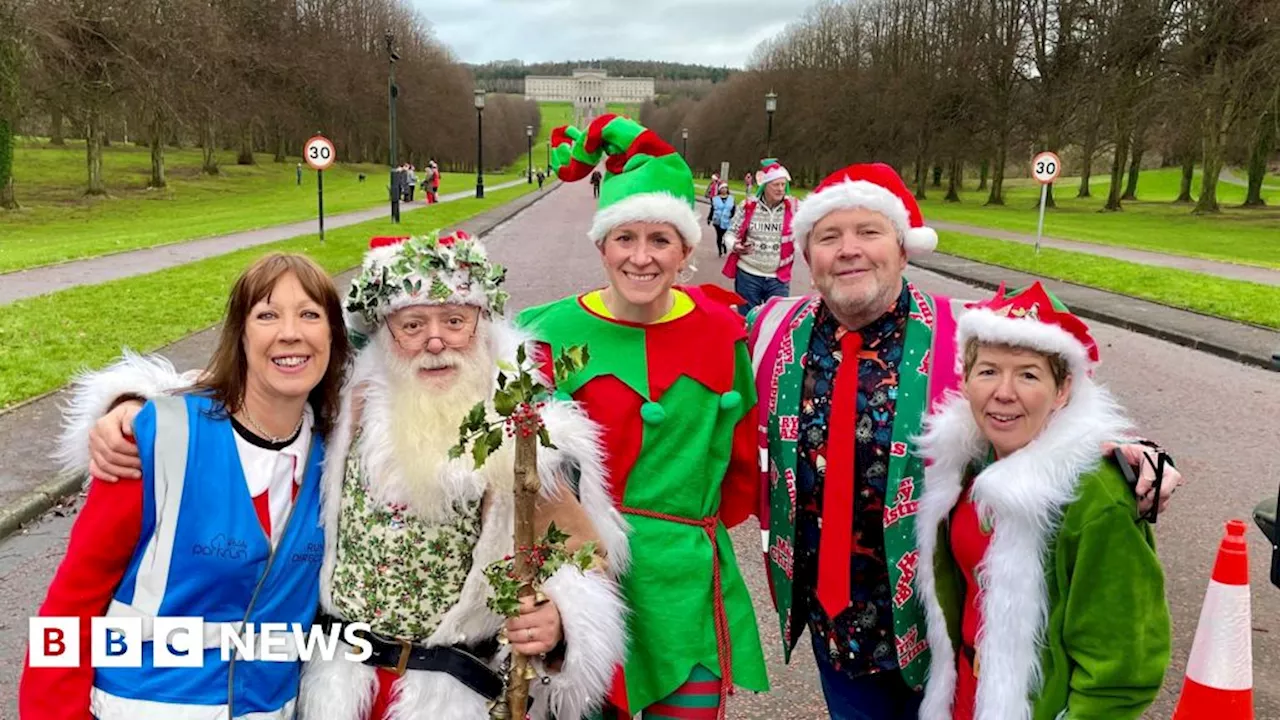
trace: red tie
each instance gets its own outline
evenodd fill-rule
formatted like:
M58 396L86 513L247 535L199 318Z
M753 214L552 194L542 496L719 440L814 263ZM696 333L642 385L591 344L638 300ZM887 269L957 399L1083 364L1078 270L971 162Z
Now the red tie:
M834 379L828 425L822 519L819 543L817 597L828 617L832 619L848 607L850 600L850 573L855 470L855 430L857 419L858 355L862 346L861 335L855 332L846 332L840 341L842 357Z

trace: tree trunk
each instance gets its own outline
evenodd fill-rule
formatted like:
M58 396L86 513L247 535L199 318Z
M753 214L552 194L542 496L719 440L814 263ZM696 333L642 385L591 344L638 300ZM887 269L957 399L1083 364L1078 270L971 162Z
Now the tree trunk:
M1252 146L1248 169L1248 188L1243 207L1265 207L1265 202L1261 196L1261 191L1267 168L1267 161L1270 156L1275 143L1276 133L1274 124L1275 116L1271 113L1264 113L1260 119Z
M1230 110L1223 91L1226 71L1224 60L1220 54L1215 62L1214 73L1208 82L1212 90L1205 105L1205 119L1203 129L1203 160L1200 195L1193 214L1215 214L1221 212L1216 194L1216 189L1223 162L1222 156L1229 124Z
M1122 186L1124 179L1125 162L1128 157L1132 133L1125 113L1129 110L1125 107L1116 121L1116 134L1107 200L1103 210L1112 211L1122 210Z
M1144 132L1140 130L1136 132L1133 141L1127 181L1122 200L1138 200L1136 193L1141 165L1142 157L1145 151Z
M166 188L164 148L164 124L158 115L153 119L150 131L151 176L148 186L154 188Z
M1004 205L1003 192L1003 183L1007 149L1007 138L1002 133L996 148L996 155L994 159L990 190L986 205Z
M935 188L941 188L941 181L943 174L943 168L940 166L934 166L932 170L933 181L932 186Z
M1082 165L1080 186L1076 198L1091 198L1090 181L1093 161L1099 130L1099 125L1097 121L1089 122L1082 149Z
M8 210L16 209L18 207L14 193L12 171L14 144L13 139L12 126L8 118L0 116L0 208Z
M275 144L273 162L278 163L284 163L287 159L287 149L285 132L277 126L275 133Z
M1189 204L1194 202L1191 191L1193 181L1195 162L1195 155L1189 149L1184 151L1181 163L1181 175L1179 195L1174 202L1176 204Z
M918 154L915 166L915 198L919 200L927 199L926 192L926 187L928 180L928 169L923 154Z
M980 169L980 182L977 188L978 191L988 190L988 179L990 167L990 163L988 159L984 159L981 164Z
M62 107L56 104L51 110L51 126L50 130L51 134L51 144L57 146L65 146L65 141L63 131L64 120Z
M949 202L960 202L961 198L959 194L960 186L960 181L963 165L962 161L958 159L953 159L950 164L949 168L948 187L944 201Z
M251 121L247 121L242 128L240 139L240 146L237 161L238 165L255 165L253 142L253 127Z
M86 154L88 181L87 195L106 195L106 189L102 173L103 149L103 136L101 130L101 116L99 111L95 109L88 109L87 113L86 134Z
M214 119L210 116L205 118L201 128L201 141L203 158L202 173L212 175L220 174L217 159L217 149Z

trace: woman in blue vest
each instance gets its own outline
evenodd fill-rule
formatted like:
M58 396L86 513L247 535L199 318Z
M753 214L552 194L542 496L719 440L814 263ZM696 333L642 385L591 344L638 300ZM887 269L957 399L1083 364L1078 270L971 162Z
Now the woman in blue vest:
M186 390L148 402L131 422L142 465L142 482L108 483L95 479L39 615L79 617L80 662L73 668L26 667L20 687L20 717L43 720L212 718L285 720L293 717L301 664L263 659L261 642L253 655L222 659L221 637L269 622L310 627L317 604L323 538L319 515L323 438L338 414L340 386L350 354L339 297L326 271L304 256L275 253L259 260L238 279L231 293L219 342L207 371ZM141 621L142 635L127 638L141 649L134 667L90 667L91 620L94 616ZM198 667L165 667L153 644L154 618L197 617L204 619L204 638L196 637L189 657ZM119 388L103 388L71 409L67 437L78 437L115 402ZM148 386L148 379L174 370L130 355L111 371L132 373L128 387ZM83 467L83 448L68 448L61 459ZM186 650L182 635L165 635L171 649Z

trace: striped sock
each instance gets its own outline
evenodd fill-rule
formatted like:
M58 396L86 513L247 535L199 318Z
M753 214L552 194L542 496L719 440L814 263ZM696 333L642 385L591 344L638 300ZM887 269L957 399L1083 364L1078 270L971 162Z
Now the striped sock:
M716 720L719 707L721 687L721 679L700 664L694 668L690 675L689 680L671 695L643 711L643 720Z

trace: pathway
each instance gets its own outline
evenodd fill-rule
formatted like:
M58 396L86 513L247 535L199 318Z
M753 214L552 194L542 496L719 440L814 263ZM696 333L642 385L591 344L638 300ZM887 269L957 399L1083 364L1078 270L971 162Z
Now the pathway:
M1265 285L1280 286L1280 270L1141 250L1125 247L1052 238L1041 238L1040 246L1105 257L1147 265L1179 269L1222 278L1252 282ZM955 232L1034 245L1036 240L1034 235L1026 234L951 222L931 220L928 224L938 230Z
M243 249L317 232L317 220L311 220L197 240L187 241L35 268L0 275L0 306L19 300L86 285L94 285L113 280L146 274ZM385 217L389 211L385 205L373 208L325 217L327 231ZM474 189L439 196L442 203L474 196ZM489 191L525 184L526 180L522 178L487 187ZM426 207L425 203L416 202L401 205L402 214Z

